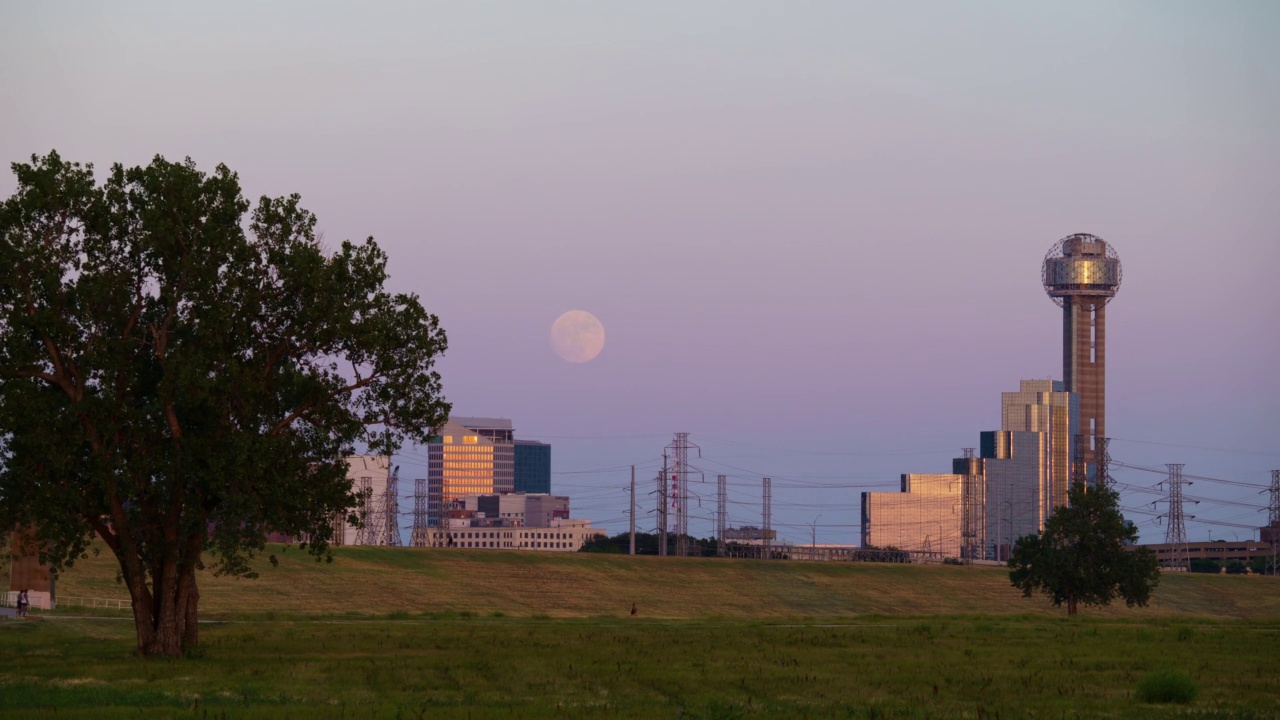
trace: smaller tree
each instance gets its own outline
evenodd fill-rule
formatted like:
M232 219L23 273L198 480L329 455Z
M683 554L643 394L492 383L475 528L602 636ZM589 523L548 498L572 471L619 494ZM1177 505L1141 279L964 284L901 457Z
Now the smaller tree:
M1106 487L1087 488L1078 484L1069 491L1068 505L1057 509L1048 519L1043 532L1018 539L1008 564L1012 584L1022 590L1025 598L1038 590L1050 598L1055 606L1067 605L1069 615L1076 615L1078 603L1104 607L1120 596L1129 607L1146 605L1159 579L1159 566L1154 552L1147 548L1126 548L1126 543L1135 543L1138 536L1136 526L1124 518L1119 509L1119 494Z

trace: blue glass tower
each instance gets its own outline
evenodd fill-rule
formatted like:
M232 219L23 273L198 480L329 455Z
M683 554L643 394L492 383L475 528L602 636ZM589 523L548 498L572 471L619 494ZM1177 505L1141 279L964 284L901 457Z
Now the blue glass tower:
M514 481L514 490L518 492L550 494L551 490L551 445L542 442L527 440L515 440Z

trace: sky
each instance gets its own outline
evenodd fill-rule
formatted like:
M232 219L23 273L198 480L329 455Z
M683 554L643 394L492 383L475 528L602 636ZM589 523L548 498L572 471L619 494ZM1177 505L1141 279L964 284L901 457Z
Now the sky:
M625 531L631 464L637 465L640 530L653 528L653 478L676 431L702 448L691 532L711 536L716 474L729 475L729 525L760 524L761 475L773 477L773 525L791 542L857 543L862 490L897 490L901 472L949 472L950 460L1000 424L1000 395L1025 378L1061 378L1061 313L1042 292L1038 269L1051 244L1069 233L1094 232L1114 245L1124 265L1124 283L1108 310L1107 432L1117 467L1123 505L1148 542L1165 539L1157 489L1166 463L1186 463L1189 538L1256 538L1272 469L1280 467L1280 297L1274 280L1280 267L1280 5L1266 0L1211 3L1165 0L1054 2L375 2L121 2L0 4L0 159L12 163L52 149L81 162L143 164L156 154L237 170L247 196L301 194L329 244L372 236L388 252L391 287L416 293L447 330L450 348L438 365L456 415L512 418L518 436L553 444L553 491L573 497L574 514ZM608 335L603 352L588 364L561 361L547 342L552 321L572 308L596 314ZM410 446L399 458L402 480L425 474L425 452Z

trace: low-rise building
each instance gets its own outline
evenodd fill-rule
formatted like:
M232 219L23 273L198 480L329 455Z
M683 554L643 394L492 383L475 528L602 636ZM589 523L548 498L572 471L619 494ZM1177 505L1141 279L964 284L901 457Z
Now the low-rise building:
M554 519L550 525L545 527L530 527L476 524L481 518L472 518L470 524L445 529L448 547L463 548L577 552L585 542L594 537L605 535L605 530L591 527L591 521L574 519Z

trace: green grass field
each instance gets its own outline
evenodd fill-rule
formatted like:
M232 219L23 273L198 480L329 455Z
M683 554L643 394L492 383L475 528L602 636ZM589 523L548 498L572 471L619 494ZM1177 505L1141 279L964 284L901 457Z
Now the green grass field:
M208 619L269 612L302 615L354 612L369 614L471 611L485 616L496 611L515 616L539 614L554 617L624 616L634 601L645 618L739 617L753 619L856 616L865 614L1062 613L1040 598L1024 599L1009 583L1006 569L993 567L734 560L466 550L388 548L339 548L334 564L321 564L295 549L273 548L281 563L274 569L262 559L259 579L212 578L207 572L200 578L201 608ZM1280 584L1270 577L1167 574L1148 608L1085 609L1088 615L1131 619L1197 615L1219 618L1280 618ZM127 599L113 559L105 553L80 562L59 580L58 595Z
M37 621L0 621L0 717L43 718L1017 718L1280 718L1280 584L1270 577L1166 576L1152 608L1092 610L1070 619L1041 600L1020 598L1000 569L671 559L429 550L345 549L334 565L317 565L294 551L256 580L202 578L203 644L197 656L177 662L134 658L132 625L123 613L88 614L68 607ZM64 574L58 589L62 595L121 597L110 563L99 557ZM1148 704L1136 699L1139 682L1158 670L1183 673L1199 692L1190 705ZM633 600L641 616L626 616Z

